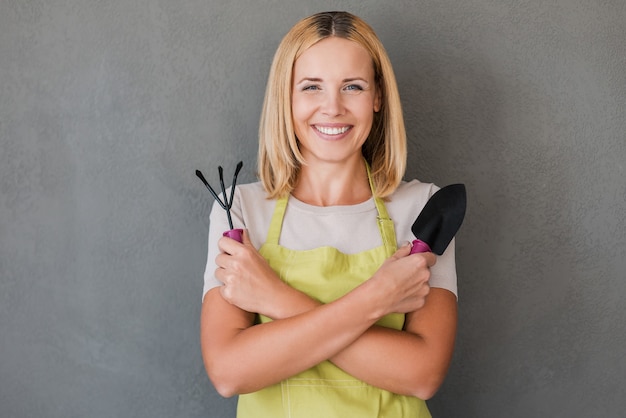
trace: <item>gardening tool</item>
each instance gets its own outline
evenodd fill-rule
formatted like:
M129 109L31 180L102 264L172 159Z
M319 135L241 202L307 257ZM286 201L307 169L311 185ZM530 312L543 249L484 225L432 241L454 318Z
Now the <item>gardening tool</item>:
M466 190L464 184L454 184L443 187L439 190L429 199L414 223L411 229L417 239L413 241L412 245L411 253L432 252L438 255L444 254L443 253L459 229L463 221L466 209Z
M223 202L219 197L212 187L208 183L202 173L197 169L195 173L205 185L213 197L226 212L230 230L223 233L223 235L234 239L242 243L242 237L243 229L234 229L230 210L232 206L237 177L243 165L242 160L237 164L232 182L230 193L230 199L226 194L225 186L223 176L223 169L220 165L218 169L221 189L223 197Z

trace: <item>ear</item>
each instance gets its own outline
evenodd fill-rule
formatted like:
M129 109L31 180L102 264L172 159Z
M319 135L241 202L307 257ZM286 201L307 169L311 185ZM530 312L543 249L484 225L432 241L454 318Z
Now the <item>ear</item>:
M373 108L375 113L379 112L381 107L382 100L381 95L381 90L380 88L376 88L375 96L374 101L374 106Z

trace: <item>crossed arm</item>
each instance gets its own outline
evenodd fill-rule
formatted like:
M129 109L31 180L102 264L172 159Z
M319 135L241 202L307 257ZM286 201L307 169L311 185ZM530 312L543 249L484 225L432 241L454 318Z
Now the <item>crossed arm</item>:
M206 293L203 303L201 321L201 347L207 373L220 394L227 396L255 391L301 372L325 360L329 360L350 374L372 385L397 393L427 399L433 396L443 381L451 359L456 329L456 298L450 291L428 287L429 268L436 261L433 254L409 254L409 247L402 247L368 280L338 300L324 305L283 283L245 237L243 245L224 237L220 242L221 253L216 260L218 267L215 276L225 284ZM405 329L400 331L374 325L377 320L392 312L406 313ZM275 320L269 323L254 325L254 315L255 311Z

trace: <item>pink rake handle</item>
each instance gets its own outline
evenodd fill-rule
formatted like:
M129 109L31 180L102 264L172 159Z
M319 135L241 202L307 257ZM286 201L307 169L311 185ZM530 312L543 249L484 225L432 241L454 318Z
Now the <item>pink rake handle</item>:
M412 247L410 253L411 254L428 252L432 252L430 246L426 243L418 239L419 240L414 240L412 243Z
M233 229L223 233L223 236L231 238L241 243L243 242L243 238L242 237L243 233L243 229Z

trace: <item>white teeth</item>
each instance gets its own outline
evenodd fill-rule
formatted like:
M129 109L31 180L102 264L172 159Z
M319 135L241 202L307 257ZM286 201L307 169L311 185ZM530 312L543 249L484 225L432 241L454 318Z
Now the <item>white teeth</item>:
M329 127L315 126L316 129L320 132L327 135L337 135L345 133L349 128L348 126L342 127L341 128L335 127Z

